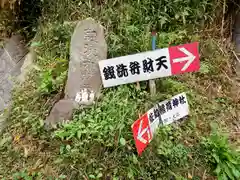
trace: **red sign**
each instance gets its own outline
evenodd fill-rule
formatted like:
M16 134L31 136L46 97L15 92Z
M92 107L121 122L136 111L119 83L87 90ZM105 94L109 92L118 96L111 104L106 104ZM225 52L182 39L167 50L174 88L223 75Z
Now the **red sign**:
M134 123L132 126L132 130L136 146L138 154L140 155L147 146L151 140L152 139L152 135L151 132L148 118L148 114L146 112L143 116L136 121Z
M193 42L195 43L181 45L177 46L169 47L169 51L171 67L172 73L173 75L180 74L187 72L193 72L198 71L200 67L200 63L198 49L199 43L197 42Z

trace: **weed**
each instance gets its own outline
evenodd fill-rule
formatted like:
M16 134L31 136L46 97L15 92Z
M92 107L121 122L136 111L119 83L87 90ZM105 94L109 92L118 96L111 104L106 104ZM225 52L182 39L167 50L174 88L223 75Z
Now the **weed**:
M150 106L141 106L148 103L144 100L148 98L148 94L144 91L137 91L133 88L127 86L123 86L106 92L101 102L90 109L80 113L76 113L74 117L74 121L69 124L65 124L62 129L56 131L55 135L63 141L63 145L60 148L61 159L60 162L65 162L71 160L81 173L79 173L78 178L85 171L91 178L98 177L101 173L105 178L110 172L107 170L114 164L125 164L120 168L114 169L110 175L114 177L118 177L124 175L127 171L127 177L131 179L135 177L143 177L147 178L159 177L159 174L166 174L169 172L164 172L168 166L174 168L186 165L187 161L188 148L182 145L177 141L172 143L172 139L165 134L164 139L159 139L160 143L153 142L153 144L160 144L154 149L151 148L152 153L147 159L151 161L147 161L139 159L133 154L135 147L130 129L133 120L137 119L137 114L146 111ZM93 169L92 168L102 169L98 172L92 173ZM112 162L111 157L117 158L117 162ZM143 161L146 162L144 169L142 166ZM173 136L177 137L176 131ZM87 161L89 161L89 163L82 164ZM148 154L149 150L145 153ZM141 167L135 167L136 165Z
M53 84L52 73L51 75L52 71L53 70L47 70L47 71L40 74L41 82L41 83L39 87L39 91L42 93L49 93L50 91L50 94L53 90Z
M42 94L47 95L49 94L58 92L64 85L66 80L67 74L67 70L65 70L67 66L67 60L56 59L56 62L53 66L46 70L40 73L40 81L38 91ZM58 60L58 63L57 61Z
M49 177L44 177L44 175L40 172L29 172L26 170L22 170L24 171L17 172L13 174L12 179L15 180L40 180L44 179L49 180L62 180L66 179L66 176L64 175L60 175L60 176L56 178L57 177L53 177L47 176Z
M13 180L17 180L22 179L27 180L40 179L42 178L41 173L37 172L39 173L34 173L30 175L26 170L24 171L18 172L13 174Z
M232 102L228 93L230 84L223 72L230 74L228 67L229 57L218 48L219 43L211 38L202 35L200 26L215 17L214 10L219 7L220 1L215 0L175 1L170 2L166 0L157 1L153 0L135 1L118 0L114 1L94 1L51 0L43 2L42 15L38 29L36 38L32 44L36 49L38 57L36 62L41 70L40 74L33 72L23 86L14 93L13 106L9 118L13 124L6 131L1 142L0 153L1 160L0 176L10 179L14 173L19 172L29 176L33 166L43 177L52 176L56 178L63 174L70 179L170 179L173 175L183 180L190 171L196 173L191 177L202 177L206 169L206 176L210 174L208 164L204 163L205 158L212 162L213 158L210 152L209 156L196 156L192 155L202 136L207 136L209 132L209 122L214 121L228 128L233 117L232 112L237 109L237 105ZM135 84L127 85L103 90L103 98L93 106L88 109L76 111L72 122L63 125L56 131L47 133L41 127L52 106L56 96L63 89L66 76L71 36L74 27L67 22L83 19L87 17L92 17L104 26L108 45L108 57L114 57L144 51L151 50L151 32L154 28L158 33L158 48L199 40L200 46L202 67L200 73L190 73L176 77L163 78L157 81L158 93L153 99L148 94L145 81L141 83L141 90L136 90ZM177 125L168 126L160 130L141 157L137 156L131 130L131 124L141 115L156 103L183 91L187 91L190 108L190 117ZM26 157L22 156L27 147L32 147L33 154ZM21 139L17 142L13 139Z
M187 162L187 158L188 150L183 145L179 144L174 144L170 141L166 141L158 147L158 155L162 156L167 165L170 166L172 162L173 164L174 162L174 166L177 166L185 164L186 166Z
M204 147L208 162L211 164L214 169L214 174L215 172L218 178L218 179L223 180L231 179L232 180L239 179L240 175L240 154L230 147L227 136L223 134L220 134L214 126L213 131L209 138L204 138L202 145Z
M157 148L158 155L161 156L163 161L165 161L168 166L173 167L177 167L186 166L188 161L188 157L187 156L190 151L190 149L189 149L180 143L178 141L178 136L181 132L178 130L170 126L162 128L159 131L159 138L161 142L159 142L159 144Z

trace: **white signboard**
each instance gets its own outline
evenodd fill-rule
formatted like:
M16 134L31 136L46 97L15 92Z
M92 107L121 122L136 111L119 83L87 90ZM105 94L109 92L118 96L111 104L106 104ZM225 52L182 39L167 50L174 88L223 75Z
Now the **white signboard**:
M167 125L173 123L173 122L182 118L188 115L189 113L189 105L188 105L186 93L182 93L173 97L169 100L164 100L166 101L161 102L147 112L150 128L152 135L153 135L157 128L162 125Z
M124 84L154 79L161 77L169 76L183 73L187 72L191 72L199 70L200 66L198 50L198 42L189 44L188 44L150 51L145 52L137 54L119 57L100 61L99 66L104 87L109 87Z

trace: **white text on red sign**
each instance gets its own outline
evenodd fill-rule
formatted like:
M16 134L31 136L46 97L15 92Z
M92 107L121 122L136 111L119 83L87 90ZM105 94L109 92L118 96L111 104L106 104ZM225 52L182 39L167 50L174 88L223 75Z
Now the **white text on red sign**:
M173 97L169 100L164 101L159 103L156 105L136 121L133 123L132 128L133 134L138 153L140 155L144 149L145 149L152 139L153 136L158 128L163 125L167 125L188 115L189 113L189 108L186 95L184 92Z

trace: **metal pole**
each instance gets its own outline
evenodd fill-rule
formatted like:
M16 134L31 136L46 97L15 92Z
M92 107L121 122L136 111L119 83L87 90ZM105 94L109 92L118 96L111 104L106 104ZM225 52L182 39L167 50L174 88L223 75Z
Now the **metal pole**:
M153 96L156 94L156 85L155 80L149 80L149 83L150 95ZM156 48L156 32L153 31L152 34L152 50L155 50Z

